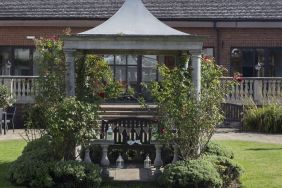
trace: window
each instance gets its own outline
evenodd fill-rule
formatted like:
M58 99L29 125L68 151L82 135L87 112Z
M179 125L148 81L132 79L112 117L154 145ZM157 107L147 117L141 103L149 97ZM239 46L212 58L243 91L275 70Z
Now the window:
M138 55L104 55L104 59L107 61L111 68L113 72L115 80L120 82L126 89L130 87L131 88L135 89L137 91L141 91L141 82L146 82L155 81L159 80L159 76L157 68L157 64L163 62L164 58L163 56L149 55L142 55L144 56Z
M248 77L257 77L255 76L264 77L282 76L282 48L232 48L231 51L231 75L236 72L239 72L243 74L243 76Z
M28 47L0 47L0 64L1 72L0 72L2 75L7 74L6 72L8 63L11 63L11 67L10 74L13 75L33 75L34 66L33 63L34 48Z

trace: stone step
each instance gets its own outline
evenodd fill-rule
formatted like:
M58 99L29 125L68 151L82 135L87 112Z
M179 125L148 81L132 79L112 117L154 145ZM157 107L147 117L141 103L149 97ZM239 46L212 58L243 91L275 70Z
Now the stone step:
M110 176L112 179L113 177L113 181L126 182L150 182L155 180L154 174L155 170L155 169L134 168L120 169L115 168L111 168L110 170L109 168Z
M157 116L153 115L134 115L136 114L130 115L124 114L120 114L118 115L99 115L99 118L105 120L113 119L122 118L147 118L152 119Z
M120 115L124 114L127 115L125 114L132 115L150 115L156 113L155 111L100 111L99 114L102 115Z
M155 111L157 106L155 105L153 105L149 104L145 109L142 105L136 104L102 104L104 105L100 105L102 111Z

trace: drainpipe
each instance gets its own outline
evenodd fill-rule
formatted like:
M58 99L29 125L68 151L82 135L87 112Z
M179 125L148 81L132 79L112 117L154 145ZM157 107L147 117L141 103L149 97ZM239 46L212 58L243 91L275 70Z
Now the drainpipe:
M216 50L217 48L216 53L216 61L219 66L220 64L220 32L218 27L217 26L217 21L214 21L213 23L213 27L216 32Z

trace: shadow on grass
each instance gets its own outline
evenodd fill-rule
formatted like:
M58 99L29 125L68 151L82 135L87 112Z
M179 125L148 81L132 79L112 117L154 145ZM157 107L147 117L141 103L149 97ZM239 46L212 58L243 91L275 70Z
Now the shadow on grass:
M254 151L269 151L282 150L282 148L250 148L245 150Z

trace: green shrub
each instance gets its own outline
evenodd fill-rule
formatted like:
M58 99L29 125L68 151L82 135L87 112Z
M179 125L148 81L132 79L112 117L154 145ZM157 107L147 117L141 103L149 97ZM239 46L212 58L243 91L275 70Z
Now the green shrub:
M282 106L281 106L274 104L273 105L269 105L258 108L259 107L253 107L246 110L244 114L243 123L243 130L248 131L252 131L266 133L282 133Z
M218 172L214 166L214 164L208 160L202 159L195 159L197 160L181 161L180 161L174 164L170 164L166 166L165 166L163 174L162 174L158 180L158 181L162 186L169 187L177 187L194 188L198 187L205 188L211 187L218 188L222 187L223 183L223 182Z
M66 98L61 102L56 105L56 106L49 108L48 112L47 117L48 126L46 130L47 134L51 136L53 142L56 147L57 153L61 153L65 160L73 160L76 158L75 153L75 146L80 145L84 146L88 144L90 140L96 138L96 132L95 132L98 127L97 121L98 117L98 105L79 101L75 98Z
M211 155L209 156L205 156L204 159L211 161L215 166L215 167L220 175L223 182L223 186L221 187L229 187L231 184L232 183L240 184L239 178L243 171L241 166L240 165L229 158L223 156L219 156Z
M10 167L8 174L11 182L17 185L23 185L33 187L52 187L53 183L52 179L48 173L49 169L48 162L55 160L55 156L53 153L52 147L49 141L48 137L42 137L42 138L29 142L22 152L22 154Z
M22 154L11 166L9 170L9 178L11 182L17 185L21 185L31 187L43 187L64 187L68 188L77 187L98 187L101 182L100 171L96 165L92 164L88 164L82 163L75 161L57 161L58 159L54 153L49 137L45 136L41 138L30 142L29 142L24 149Z
M214 155L219 156L226 157L230 159L233 159L234 157L234 153L229 149L225 147L213 142L209 142L206 147L204 154L209 155Z
M11 94L8 89L5 85L0 85L0 108L6 108L7 106L11 106L14 101L14 100Z
M198 159L187 161L180 161L175 164L170 164L164 167L164 171L160 178L158 182L162 185L168 187L189 187L193 188L199 187L203 188L214 187L228 187L235 183L237 187L240 183L239 178L243 171L241 166L232 160L235 154L230 150L218 144L213 142L209 142L205 150L204 155Z
M94 188L99 187L100 184L102 180L100 174L100 169L97 165L89 163L85 163L76 161L63 161L54 163L51 173L51 174L55 183L55 187L62 188L76 188L80 187L87 188Z

